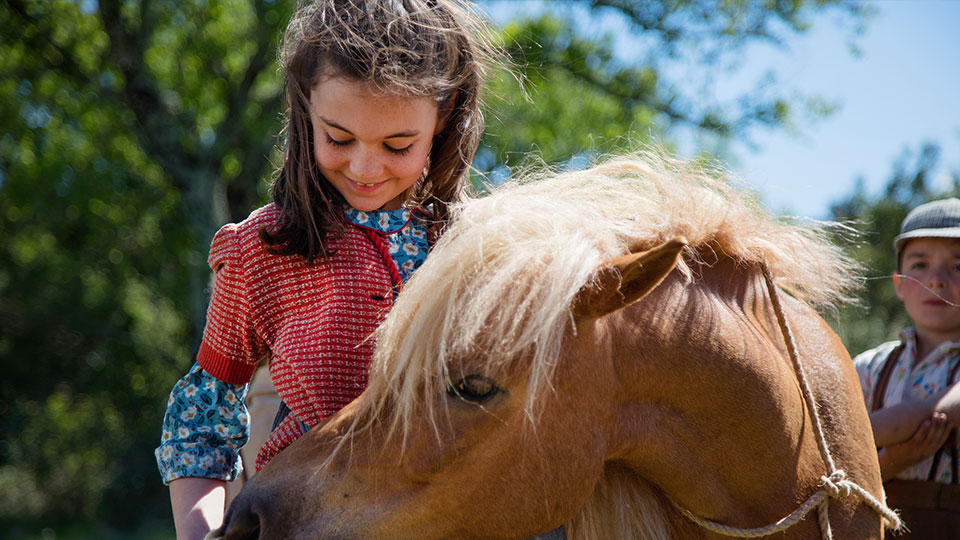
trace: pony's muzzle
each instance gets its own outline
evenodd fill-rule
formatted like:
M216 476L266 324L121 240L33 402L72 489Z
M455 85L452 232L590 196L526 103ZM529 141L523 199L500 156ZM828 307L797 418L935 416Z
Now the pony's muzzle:
M230 507L222 525L205 536L204 540L259 540L261 528L261 515L244 501L237 499Z

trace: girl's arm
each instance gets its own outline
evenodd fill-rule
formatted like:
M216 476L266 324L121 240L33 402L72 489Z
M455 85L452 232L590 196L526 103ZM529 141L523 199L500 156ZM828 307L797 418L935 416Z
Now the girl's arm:
M220 526L223 520L225 496L225 482L219 479L207 478L186 477L173 480L169 486L177 540L202 540L208 532Z
M219 381L195 365L175 386L171 393L163 423L162 443L155 453L162 478L169 484L172 507L178 540L201 540L207 532L219 526L224 516L225 481L233 478L241 471L237 451L246 442L248 434L247 413L243 402L246 391L246 385L231 385Z
M877 447L884 447L906 441L914 435L922 422L932 416L934 412L943 412L954 425L960 423L960 383L955 383L947 389L936 394L925 400L903 402L899 404L869 413Z

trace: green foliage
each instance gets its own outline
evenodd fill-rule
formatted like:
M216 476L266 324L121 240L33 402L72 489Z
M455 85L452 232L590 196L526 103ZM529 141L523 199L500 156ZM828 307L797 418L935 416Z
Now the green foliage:
M661 138L662 134L653 122L656 110L642 101L655 91L656 72L645 67L621 66L613 56L609 40L594 42L580 38L566 22L547 14L537 19L511 22L503 28L503 41L508 44L507 52L516 68L516 79L505 73L492 84L486 132L476 165L480 170L489 170L499 165L516 166L532 151L547 163L560 162L581 154L615 149L618 145L627 147L636 134L645 139Z
M167 392L190 364L205 310L205 247L218 223L243 217L266 194L262 181L279 126L279 85L273 60L279 32L291 2L236 2L11 2L0 11L0 27L7 38L0 45L0 278L0 356L5 361L0 396L0 522L31 520L47 524L73 520L105 520L120 527L170 514L165 490L158 480L153 454Z
M915 156L905 153L895 165L892 175L882 192L876 195L867 194L861 181L849 197L834 204L831 210L833 219L850 222L861 234L860 243L852 248L852 256L866 268L866 273L861 306L852 306L840 312L835 327L852 356L897 337L899 330L912 324L901 303L894 293L890 277L896 270L892 242L899 232L899 227L903 219L912 208L927 201L948 197L960 197L960 171L953 171L952 185L947 187L933 185L932 177L939 164L939 147L927 143Z
M538 15L512 19L504 25L502 35L508 55L514 64L520 84L508 77L501 77L493 88L486 135L475 166L486 172L501 164L516 165L532 150L547 163L624 148L635 148L638 141L657 141L669 147L669 135L674 128L687 128L710 137L717 146L732 137L750 141L755 128L800 129L805 119L822 117L834 111L830 101L820 96L784 96L776 92L775 76L768 74L756 81L755 88L724 103L715 97L715 78L722 70L737 68L743 45L756 41L779 45L807 29L813 16L829 9L848 20L856 32L870 13L863 5L834 1L761 3L746 1L638 2L618 0L586 0L569 2L545 2ZM632 36L628 44L620 43L606 28L623 28ZM509 2L489 1L490 7L511 6Z
M0 13L0 185L0 354L4 368L0 393L0 536L20 538L50 537L83 537L84 526L105 538L124 537L138 523L160 523L172 531L166 489L160 484L153 457L167 392L191 364L203 324L208 292L207 245L218 225L241 219L265 200L280 124L280 85L275 58L281 32L292 8L292 0L119 1L9 0ZM803 29L809 15L830 4L726 2L709 9L705 2L621 2L596 0L576 4L587 12L623 17L650 45L633 60L616 56L612 37L589 35L563 11L505 24L500 35L520 74L494 80L487 110L488 128L476 165L485 172L516 164L532 149L551 164L651 139L667 139L670 127L684 124L720 137L740 136L752 125L783 126L794 105L778 96L744 96L745 109L696 108L657 58L681 58L686 47L709 42L715 56L749 40L777 40Z

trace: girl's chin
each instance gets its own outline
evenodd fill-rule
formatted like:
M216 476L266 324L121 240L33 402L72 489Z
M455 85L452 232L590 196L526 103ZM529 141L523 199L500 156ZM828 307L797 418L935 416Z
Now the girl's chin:
M404 200L402 195L394 198L384 203L378 207L370 210L394 210L402 208Z
M402 193L388 200L384 200L384 197L368 196L358 196L354 194L345 198L350 206L356 210L364 212L370 212L380 210L393 210L401 208L406 198L406 193Z

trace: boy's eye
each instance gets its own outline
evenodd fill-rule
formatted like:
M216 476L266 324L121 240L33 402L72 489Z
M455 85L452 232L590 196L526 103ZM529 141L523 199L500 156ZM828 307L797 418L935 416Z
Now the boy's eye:
M916 262L910 265L910 269L915 270L921 270L926 268L926 263L922 262Z

